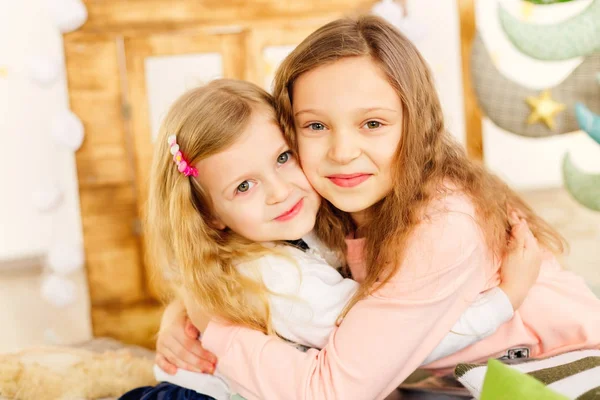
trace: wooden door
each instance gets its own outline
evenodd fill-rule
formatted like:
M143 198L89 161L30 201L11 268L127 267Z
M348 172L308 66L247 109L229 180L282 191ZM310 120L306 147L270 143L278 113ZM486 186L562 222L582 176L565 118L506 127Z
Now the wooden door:
M79 35L65 41L65 51L70 102L71 109L83 122L86 134L84 143L76 155L81 214L91 308L91 316L94 335L114 337L132 343L151 345L150 339L156 330L160 307L147 296L140 243L136 225L138 210L134 171L132 167L133 151L128 140L124 112L118 37L109 34Z

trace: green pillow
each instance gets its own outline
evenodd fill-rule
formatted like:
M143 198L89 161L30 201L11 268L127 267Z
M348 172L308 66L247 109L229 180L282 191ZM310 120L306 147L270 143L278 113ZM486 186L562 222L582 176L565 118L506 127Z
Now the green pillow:
M520 372L494 359L489 359L480 400L568 400L568 398L553 391L543 384L534 378L526 374Z

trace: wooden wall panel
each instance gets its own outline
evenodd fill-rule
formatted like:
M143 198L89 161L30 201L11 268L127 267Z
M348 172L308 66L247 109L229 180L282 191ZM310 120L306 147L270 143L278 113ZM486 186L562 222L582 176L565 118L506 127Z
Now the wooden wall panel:
M122 107L116 40L109 36L82 37L77 40L65 41L65 53L71 110L82 120L85 130L85 139L81 149L76 153L79 187L84 188L115 184L131 183L133 180L131 167L126 146L123 121L121 117Z
M92 312L92 327L95 336L111 335L130 343L141 343L138 336L118 336L118 332L111 334L115 329L124 329L128 326L125 320L119 321L123 326L115 326L114 317L108 320L104 315L114 315L114 309L126 310L130 307L148 303L140 243L138 207L135 187L132 150L128 140L124 116L118 41L114 35L94 34L64 40L70 108L81 119L85 130L85 138L82 146L76 155L86 267ZM151 335L142 329L146 344ZM159 309L157 304L149 304L144 307Z
M257 26L264 26L275 21L282 22L297 19L310 19L329 20L338 16L342 13L364 11L368 10L376 0L255 0L169 0L84 0L88 13L87 23L76 34L88 32L116 32L130 34L134 32L155 32L169 30L183 30L189 28L251 23Z
M92 322L94 325L94 334L100 337L111 337L126 343L131 343L143 346L149 348L154 348L163 308L153 303L142 303L127 308L119 307L110 307L96 308L92 309Z
M80 190L80 200L82 212L82 220L89 286L92 307L110 304L121 304L125 306L145 299L143 271L139 239L135 233L135 224L138 217L138 213L134 190L131 186L106 186Z
M139 240L134 229L137 218L137 207L133 183L133 173L130 162L132 155L127 147L124 122L122 116L122 98L116 39L107 35L100 35L65 42L68 81L71 109L82 120L85 130L85 141L76 155L80 196L80 205L91 300L92 306L115 302L132 303L144 297L142 283L139 250Z

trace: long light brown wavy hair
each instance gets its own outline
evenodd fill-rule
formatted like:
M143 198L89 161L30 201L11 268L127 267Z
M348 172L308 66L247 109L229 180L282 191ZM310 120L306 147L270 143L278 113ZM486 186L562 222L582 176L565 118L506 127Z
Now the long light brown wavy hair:
M448 181L470 196L476 208L478 219L489 247L497 255L502 256L507 249L508 208L515 209L527 220L532 231L542 245L555 252L563 252L565 243L561 236L531 210L519 196L498 178L468 158L462 148L445 129L443 115L432 76L425 61L412 43L391 25L379 17L364 16L356 18L345 18L331 22L309 35L281 64L275 76L274 92L279 120L287 139L293 148L297 149L292 103L294 83L299 76L318 67L346 57L370 57L381 69L401 100L403 120L402 133L395 156L393 175L394 182L392 192L368 210L369 222L364 228L367 273L359 291L347 308L372 291L378 281L384 284L397 272L405 250L407 239L419 221L425 206L443 190L443 182ZM348 214L337 209L330 203L323 201L317 218L316 233L328 246L343 253L346 249L344 238L356 228Z
M225 150L241 136L249 123L254 112L269 112L275 121L273 98L258 86L247 82L221 79L213 81L205 86L188 91L174 103L163 121L154 151L147 208L145 229L149 253L149 261L160 276L168 276L172 281L176 293L183 291L199 304L210 315L221 317L230 322L271 334L270 315L267 299L268 292L261 281L240 273L234 265L242 260L246 262L270 251L242 237L229 230L219 230L213 226L214 216L210 197L193 177L187 177L179 172L170 153L167 138L175 133L181 151L190 164L195 164L202 159Z

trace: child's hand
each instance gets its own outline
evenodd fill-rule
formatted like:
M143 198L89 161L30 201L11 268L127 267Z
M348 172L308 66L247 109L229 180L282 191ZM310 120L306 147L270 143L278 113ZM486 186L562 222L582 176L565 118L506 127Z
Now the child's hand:
M166 372L172 375L176 373L178 368L196 372L213 373L217 359L214 355L203 348L201 342L197 339L200 333L196 327L192 324L188 317L184 306L181 301L175 301L166 308L162 318L156 346L156 356L155 361L158 366Z
M526 221L518 217L517 213L510 213L511 233L508 252L505 256L500 270L501 282L499 286L506 294L510 300L514 310L518 309L525 299L530 289L537 280L542 262L542 252L536 239L530 229Z

